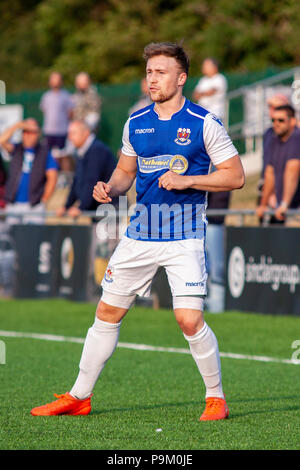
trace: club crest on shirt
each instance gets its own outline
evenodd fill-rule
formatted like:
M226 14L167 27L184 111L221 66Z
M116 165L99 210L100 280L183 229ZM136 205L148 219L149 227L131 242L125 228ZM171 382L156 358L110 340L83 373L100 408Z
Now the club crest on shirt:
M104 277L105 281L110 283L113 282L113 269L109 264L108 266L105 273Z
M176 143L179 145L186 145L190 144L191 140L189 139L191 132L192 131L188 128L178 128L177 132L177 136L175 140L175 144Z

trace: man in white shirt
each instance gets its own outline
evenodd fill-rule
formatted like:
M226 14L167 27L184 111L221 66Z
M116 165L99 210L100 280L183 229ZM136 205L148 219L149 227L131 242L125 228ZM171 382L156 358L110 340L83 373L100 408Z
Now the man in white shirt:
M217 62L212 58L207 58L203 61L202 68L202 72L204 76L200 79L195 89L192 97L194 101L215 115L222 120L226 118L225 114L226 108L225 109L226 102L227 80L219 71Z
M40 103L40 108L43 114L43 132L49 149L56 148L62 149L65 145L69 125L72 114L73 104L71 96L69 92L63 88L63 82L62 75L57 72L52 72L49 78L49 90L42 95Z

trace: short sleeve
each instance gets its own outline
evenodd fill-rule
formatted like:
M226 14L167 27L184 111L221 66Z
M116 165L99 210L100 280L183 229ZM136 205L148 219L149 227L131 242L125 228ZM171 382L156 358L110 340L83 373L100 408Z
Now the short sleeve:
M206 115L204 122L203 135L205 147L208 154L213 164L217 165L238 154L238 153L221 121L217 117L211 113Z
M292 141L292 144L287 153L287 160L300 160L300 133L297 128L296 131L297 132Z
M123 131L122 144L123 145L122 148L121 152L125 155L128 156L137 157L137 155L131 143L130 144L129 133L129 125L130 119L128 119L125 124L124 127Z
M53 157L51 152L49 152L47 157L45 170L51 170L53 169L58 170L58 165Z

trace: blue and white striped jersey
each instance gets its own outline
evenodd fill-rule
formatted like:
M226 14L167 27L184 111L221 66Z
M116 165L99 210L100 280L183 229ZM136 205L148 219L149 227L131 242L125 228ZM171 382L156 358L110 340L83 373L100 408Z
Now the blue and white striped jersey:
M205 109L186 99L183 107L168 120L160 119L152 104L132 114L124 125L122 154L137 158L137 173L136 182L137 202L134 214L131 218L126 234L130 238L154 241L164 241L191 238L202 238L205 230L205 221L206 193L195 189L177 190L167 190L158 186L158 179L164 172L171 170L182 175L205 175L209 173L211 164L216 165L234 156L238 153L220 120Z

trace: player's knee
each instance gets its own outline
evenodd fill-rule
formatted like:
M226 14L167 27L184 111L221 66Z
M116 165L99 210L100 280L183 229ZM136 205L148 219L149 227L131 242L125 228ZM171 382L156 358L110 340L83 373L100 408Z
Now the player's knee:
M134 302L135 298L135 294L125 295L120 295L116 294L103 290L102 296L98 304L96 311L96 315L100 320L112 323L116 323L120 322Z
M198 332L202 327L204 323L203 314L204 300L204 296L178 296L180 297L173 296L173 307L176 319L183 333L189 336L192 336Z
M96 312L96 317L101 320L104 321L111 323L119 323L125 315L127 313L127 309L122 308L113 306L106 303L100 300L97 307Z
M202 315L193 315L193 316L184 314L183 312L182 314L177 314L176 317L179 326L183 333L188 336L192 336L194 335L202 328L203 324L203 319Z

